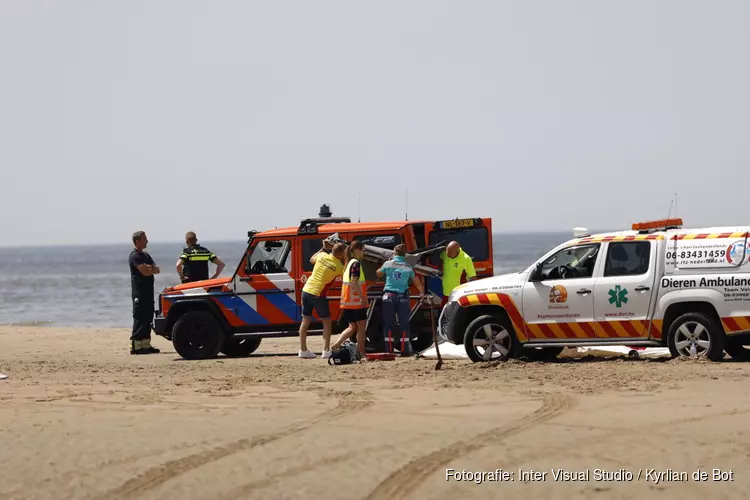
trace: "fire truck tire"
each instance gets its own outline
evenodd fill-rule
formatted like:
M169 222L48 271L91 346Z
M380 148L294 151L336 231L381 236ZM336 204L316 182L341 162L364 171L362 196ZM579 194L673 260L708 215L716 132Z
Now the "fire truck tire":
M220 352L229 357L244 357L248 356L257 350L263 338L229 338L225 340Z
M559 354L563 351L564 347L543 347L539 348L525 348L521 350L521 356L530 361L550 361L556 359Z
M173 328L173 345L177 353L185 359L194 360L214 358L223 347L225 336L218 323L211 313L199 310L186 312L176 322Z
M515 357L518 349L518 342L513 327L508 319L499 315L482 315L473 320L466 328L464 336L464 346L468 356L473 362L502 361Z
M687 313L676 318L669 328L668 337L668 346L673 357L695 357L704 356L711 361L718 361L723 358L725 346L725 335L721 326L711 317L703 313Z
M737 361L750 361L750 349L746 348L746 346L750 346L750 339L745 338L730 337L726 339L725 346L725 351L733 359Z

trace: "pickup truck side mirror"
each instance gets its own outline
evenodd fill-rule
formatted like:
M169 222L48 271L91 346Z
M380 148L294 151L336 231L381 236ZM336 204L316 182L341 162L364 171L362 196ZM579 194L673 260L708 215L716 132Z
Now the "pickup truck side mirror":
M543 278L542 273L542 263L540 262L534 267L529 276L529 281L532 282L538 282L542 281Z

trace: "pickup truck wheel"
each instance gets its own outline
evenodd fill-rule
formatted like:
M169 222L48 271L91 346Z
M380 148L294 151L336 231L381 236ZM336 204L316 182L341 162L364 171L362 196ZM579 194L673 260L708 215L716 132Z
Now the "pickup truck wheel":
M680 316L671 324L668 334L668 345L672 356L695 357L705 357L713 361L718 361L723 358L725 345L725 336L722 329L714 319L703 313L688 313Z
M726 339L725 346L725 350L730 357L737 361L750 361L750 349L746 348L746 346L750 346L750 340L743 338L730 337Z
M210 313L203 311L190 311L181 316L175 323L173 330L173 345L177 353L184 358L190 360L207 359L215 357L223 346L225 336L215 318Z
M464 339L464 346L468 356L473 362L492 361L504 361L515 356L517 342L513 328L507 319L498 316L484 315L473 320L465 330Z
M541 347L537 348L524 348L521 352L521 356L531 361L550 361L556 359L559 354L563 351L564 347Z
M229 357L244 357L248 356L257 350L263 338L230 338L225 340L220 352Z

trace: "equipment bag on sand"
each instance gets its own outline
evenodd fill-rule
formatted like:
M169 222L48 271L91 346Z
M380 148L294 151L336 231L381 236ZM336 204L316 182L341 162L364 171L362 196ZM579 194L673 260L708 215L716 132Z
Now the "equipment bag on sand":
M350 341L346 341L341 348L334 350L328 360L329 365L336 365L351 364L359 359L358 349L356 345Z

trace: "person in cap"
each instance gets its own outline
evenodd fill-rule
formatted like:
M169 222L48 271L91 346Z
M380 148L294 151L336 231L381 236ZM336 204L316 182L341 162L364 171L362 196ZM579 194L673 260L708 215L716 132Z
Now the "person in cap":
M151 347L151 331L154 314L154 275L159 274L160 270L150 255L145 250L148 240L144 231L137 231L132 236L134 247L129 257L129 264L131 276L131 295L133 307L133 323L130 353L135 355L160 353L159 349Z
M217 256L208 249L198 244L196 235L193 231L186 233L185 237L186 247L183 251L176 264L176 270L182 283L200 281L209 279L209 261L217 265L216 270L211 279L217 278L221 273L225 266L224 262Z

